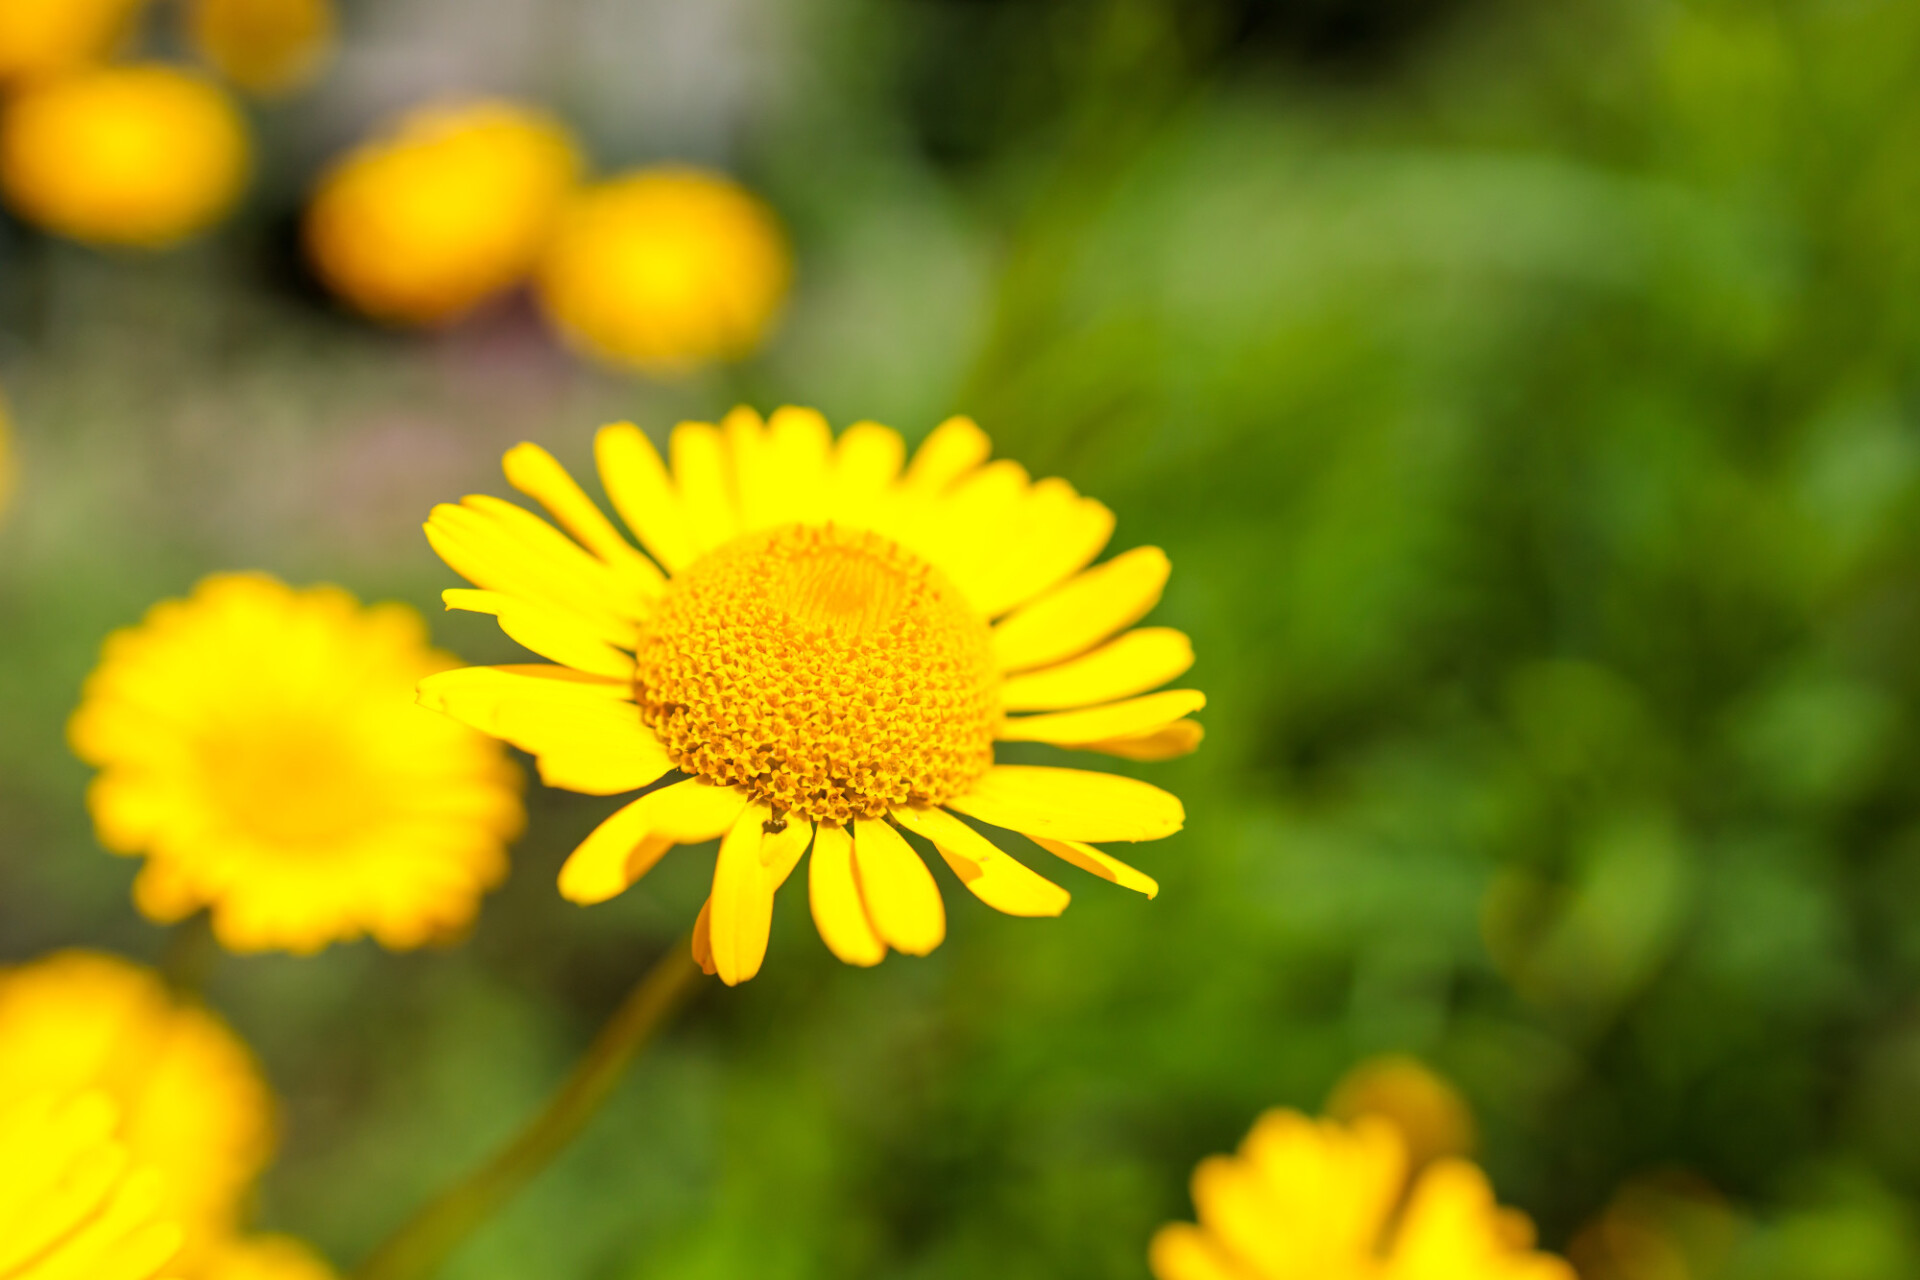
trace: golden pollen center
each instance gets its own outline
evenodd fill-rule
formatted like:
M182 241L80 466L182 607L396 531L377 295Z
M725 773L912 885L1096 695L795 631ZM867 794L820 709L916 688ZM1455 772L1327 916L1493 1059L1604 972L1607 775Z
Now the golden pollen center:
M741 787L779 811L835 822L878 817L894 804L941 804L966 790L990 765L998 700L989 629L941 572L884 537L867 531L796 525L743 536L709 553L671 581L637 651L636 697L644 719L659 735L678 768L720 784Z

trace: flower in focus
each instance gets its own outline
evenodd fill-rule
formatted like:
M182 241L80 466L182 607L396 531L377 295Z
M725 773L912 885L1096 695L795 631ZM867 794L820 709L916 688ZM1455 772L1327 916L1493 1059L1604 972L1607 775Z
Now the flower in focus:
M791 275L791 252L775 215L761 200L724 176L684 167L662 167L628 173L582 192L568 208L539 268L536 289L547 314L568 339L588 352L611 361L661 372L678 371L710 362L744 357L759 346L786 295Z
M249 143L244 120L224 90L195 75L158 64L86 70L26 86L8 103L0 123L0 186L19 215L57 234L95 244L155 248L165 247L210 227L232 207L242 191L248 168Z
M119 1110L103 1092L91 1090L63 1097L49 1093L0 1101L0 1276L25 1280L152 1280L177 1253L183 1236L179 1227L161 1217L162 1185L157 1171L134 1167L124 1144L116 1139Z
M303 1242L285 1236L262 1235L241 1238L224 1244L200 1271L195 1280L335 1280L335 1271Z
M1410 1161L1416 1169L1442 1157L1471 1155L1476 1143L1475 1122L1469 1106L1453 1086L1411 1056L1390 1053L1366 1060L1349 1071L1337 1084L1326 1106L1329 1117L1350 1122L1366 1115L1376 1115L1395 1124L1407 1144Z
M704 967L732 985L755 975L766 953L773 895L812 845L808 893L821 938L845 962L872 966L890 950L925 955L945 938L943 898L903 831L926 838L976 897L1010 915L1052 916L1066 908L1069 893L1013 858L957 814L1017 833L1078 867L1152 896L1158 886L1093 843L1160 839L1184 824L1180 801L1148 783L1097 771L994 763L995 740L1047 743L1147 761L1185 753L1198 744L1201 693L1148 691L1185 672L1193 657L1187 637L1167 628L1128 629L1157 603L1170 568L1159 548L1139 548L1087 569L1113 531L1112 513L1055 478L1034 483L1015 462L986 462L990 443L968 419L951 419L932 434L902 473L902 438L878 424L857 424L835 442L819 413L783 408L767 423L743 408L719 426L684 422L672 434L671 471L631 423L604 427L596 442L600 475L613 504L653 559L635 549L547 452L525 443L505 456L508 481L543 504L572 540L522 507L483 495L435 508L426 533L441 557L480 589L446 591L448 606L494 614L508 635L557 664L462 668L422 681L422 701L535 754L547 784L599 795L647 789L588 836L560 872L562 895L586 904L619 895L675 845L725 837L693 943Z
M160 1214L185 1230L184 1270L232 1230L251 1182L270 1155L274 1140L271 1101L250 1052L221 1021L203 1009L176 1001L153 973L118 959L94 953L66 952L0 973L0 1109L43 1095L67 1096L91 1089L106 1093L120 1116L118 1138L135 1164L158 1174Z
M1485 1176L1474 1164L1454 1158L1437 1161L1409 1182L1409 1159L1397 1128L1376 1116L1348 1125L1329 1120L1316 1122L1291 1110L1273 1110L1260 1118L1234 1157L1212 1156L1197 1167L1191 1184L1200 1224L1168 1224L1152 1240L1149 1261L1156 1280L1575 1280L1565 1261L1533 1250L1533 1227L1525 1215L1497 1205Z
M296 590L264 575L231 574L205 579L187 600L157 604L140 625L111 635L69 727L75 752L101 769L87 795L100 840L114 852L148 857L134 889L137 903L150 918L168 923L210 906L215 935L229 949L311 951L368 933L390 948L409 948L452 936L472 921L481 896L506 873L505 845L522 825L518 772L495 743L419 709L411 700L415 681L454 662L428 646L424 623L413 609L396 603L364 608L337 587Z
M321 181L306 215L306 249L319 275L333 291L366 314L391 323L427 325L453 321L484 300L522 282L533 268L582 165L566 128L543 112L501 101L418 109L336 163Z
M128 33L147 0L0 0L0 81L72 69L107 57Z
M274 96L303 87L315 78L332 53L336 22L332 0L195 0L187 15L189 39L197 52L231 82L252 93Z

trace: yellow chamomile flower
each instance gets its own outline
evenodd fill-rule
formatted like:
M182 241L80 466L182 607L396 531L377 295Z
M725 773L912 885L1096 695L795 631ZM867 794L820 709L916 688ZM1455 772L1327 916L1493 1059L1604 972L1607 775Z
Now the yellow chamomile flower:
M738 409L720 426L683 422L671 436L671 471L631 423L605 427L595 441L600 477L615 508L652 558L632 546L548 452L524 443L505 455L508 482L541 503L572 539L524 508L486 495L435 508L426 531L438 554L479 589L446 591L448 606L493 614L510 637L556 664L465 668L422 681L421 701L535 754L547 784L602 796L646 789L593 832L563 866L559 889L573 902L597 903L623 892L675 845L723 837L710 896L694 930L695 956L730 985L753 977L766 954L773 895L808 851L811 910L826 946L848 964L873 965L891 950L926 955L945 938L944 904L931 872L901 832L926 838L976 897L1010 915L1057 916L1069 897L955 814L1025 835L1073 865L1152 896L1156 883L1092 843L1160 839L1183 825L1181 802L1148 783L1098 771L994 763L995 740L1048 743L1138 759L1164 759L1197 746L1202 695L1190 690L1148 693L1191 665L1189 640L1170 628L1128 629L1157 603L1170 568L1159 548L1137 548L1089 569L1114 527L1110 511L1055 478L1034 483L1015 462L987 462L989 441L968 419L951 419L932 434L903 472L902 437L874 423L856 424L835 442L819 413L789 407L770 419Z
M168 923L210 906L215 936L229 949L307 952L366 934L397 950L456 936L507 869L505 845L523 825L518 772L496 743L416 707L411 696L416 681L455 662L430 647L418 612L400 603L363 607L338 587L293 589L265 575L227 574L203 580L188 599L160 603L137 625L110 636L68 729L76 753L101 769L87 795L99 838L113 852L148 858L135 886L136 903L151 919Z
M241 1238L223 1245L194 1280L336 1280L333 1269L304 1243L286 1236L262 1235Z
M147 0L0 0L0 81L66 70L108 57L127 34Z
M242 115L225 91L198 75L162 65L132 65L85 70L28 85L13 96L0 120L0 184L10 205L21 216L56 234L94 244L150 248L166 247L210 227L230 210L243 190L249 163L249 139Z
M1200 1224L1168 1224L1155 1235L1148 1255L1156 1280L1576 1280L1565 1261L1534 1250L1533 1226L1522 1213L1498 1206L1484 1173L1467 1161L1449 1157L1429 1165L1409 1183L1410 1164L1403 1139L1394 1124L1372 1115L1349 1125L1330 1120L1315 1121L1287 1109L1262 1115L1234 1157L1210 1156L1197 1167L1191 1186Z
M486 299L523 282L531 271L582 168L578 151L564 125L540 110L505 102L483 102L418 108L334 164L321 180L306 215L305 235L309 257L322 280L346 302L376 319L398 324L431 325L455 320Z
M778 220L765 203L726 176L673 165L630 172L582 192L569 206L539 268L536 290L548 316L572 344L608 361L666 373L746 356L760 345L787 294L792 270L791 253Z
M1476 1126L1471 1109L1455 1087L1413 1057L1401 1054L1387 1054L1368 1059L1350 1070L1335 1086L1326 1108L1330 1118L1351 1121L1370 1114L1393 1122L1405 1139L1413 1166L1420 1167L1445 1156L1470 1156L1476 1144Z
M10 1280L152 1280L179 1251L182 1229L161 1217L162 1185L158 1172L134 1166L125 1145L117 1139L119 1109L103 1092L91 1090L65 1096L50 1093L0 1101L0 1275Z
M312 82L333 52L336 24L333 0L193 0L187 14L188 36L197 53L230 81L249 92L270 96L290 92Z
M49 1094L65 1096L96 1089L109 1097L119 1117L118 1137L134 1165L156 1171L159 1213L185 1231L184 1272L215 1243L231 1235L249 1186L272 1152L274 1133L271 1100L250 1052L223 1023L204 1009L177 1001L151 972L110 956L68 951L0 973L0 1110Z

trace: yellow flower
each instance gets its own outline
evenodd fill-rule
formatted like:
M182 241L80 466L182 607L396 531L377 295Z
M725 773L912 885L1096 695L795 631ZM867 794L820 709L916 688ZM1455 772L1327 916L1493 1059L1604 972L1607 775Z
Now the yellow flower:
M1171 1224L1157 1232L1150 1249L1150 1267L1157 1280L1574 1280L1574 1271L1558 1257L1533 1251L1533 1226L1523 1214L1498 1206L1483 1172L1465 1160L1444 1159L1428 1167L1408 1186L1409 1160L1396 1126L1373 1116L1349 1126L1335 1121L1314 1121L1290 1110L1274 1110L1261 1117L1234 1157L1209 1157L1196 1169L1191 1186L1201 1225Z
M289 92L313 81L333 51L336 21L332 0L194 0L188 15L188 34L197 52L232 82L251 92L268 96Z
M21 1100L0 1100L0 1275L13 1280L152 1280L178 1251L182 1238L180 1227L161 1218L162 1185L157 1171L134 1167L125 1146L116 1139L119 1111L104 1093L94 1090L65 1097L44 1093Z
M0 0L0 80L67 70L107 57L128 33L146 0Z
M149 248L165 247L206 229L228 212L240 195L247 175L249 144L244 119L224 91L195 75L158 64L87 70L29 85L8 104L0 128L0 183L10 204L21 216L57 234L92 243Z
M1455 1087L1410 1056L1390 1053L1366 1060L1347 1073L1337 1084L1327 1106L1328 1115L1338 1120L1355 1120L1364 1115L1375 1115L1393 1122L1406 1141L1413 1166L1420 1167L1442 1157L1471 1155L1476 1142L1475 1123L1470 1109Z
M87 796L101 842L117 853L148 856L134 893L147 916L168 923L209 905L216 937L231 949L311 951L368 933L390 948L408 948L451 936L471 922L481 896L506 873L505 844L522 825L518 772L495 743L418 709L410 699L415 681L454 662L428 646L424 623L412 608L394 603L364 608L337 587L294 590L262 574L209 577L186 600L157 604L140 625L110 636L69 728L75 752L101 769Z
M332 290L367 315L396 324L436 324L454 320L487 298L521 283L533 268L580 170L581 161L566 128L543 112L501 101L418 109L340 160L322 179L307 214L305 238L316 271Z
M249 1051L222 1022L201 1008L177 1002L151 972L106 955L70 951L0 973L0 1108L49 1093L64 1095L97 1089L108 1095L121 1116L119 1135L134 1163L159 1173L161 1213L185 1229L186 1264L233 1229L244 1195L271 1153L274 1140L271 1100Z
M791 253L775 215L763 202L724 176L683 167L662 167L629 173L583 192L568 209L538 270L538 295L548 315L570 341L598 357L659 372L676 372L706 363L744 357L759 346L786 295L791 275Z
M1069 897L953 813L1025 835L1071 864L1152 896L1155 882L1089 843L1156 839L1178 831L1185 817L1176 797L1134 778L1062 768L994 764L994 740L1053 743L1137 759L1162 759L1198 745L1197 691L1146 693L1191 665L1188 638L1168 628L1127 629L1157 603L1170 567L1159 548L1138 548L1086 570L1112 533L1112 514L1056 478L1035 483L1012 461L987 462L988 439L965 418L942 424L902 473L903 442L893 430L864 422L834 441L819 413L783 408L768 424L741 408L720 427L686 422L672 434L672 473L631 423L604 427L596 441L600 476L617 510L653 558L636 551L550 455L527 443L506 454L507 480L542 503L576 543L520 506L482 495L435 508L426 533L441 557L481 589L446 591L448 606L488 613L519 643L559 664L465 668L422 681L422 701L535 754L547 784L600 795L650 788L595 830L563 866L560 892L582 904L619 895L674 845L723 837L709 900L695 928L695 954L730 985L754 976L766 952L773 894L813 844L808 884L814 918L829 949L849 964L877 964L889 949L924 955L944 940L944 904L931 872L900 832L924 836L977 897L1011 915L1057 916Z
M196 1280L335 1280L335 1272L304 1243L286 1236L263 1235L243 1238L225 1244L198 1274Z

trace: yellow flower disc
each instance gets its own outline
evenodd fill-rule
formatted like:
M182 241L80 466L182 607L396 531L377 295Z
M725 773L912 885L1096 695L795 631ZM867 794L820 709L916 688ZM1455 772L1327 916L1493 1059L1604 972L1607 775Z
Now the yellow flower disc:
M1483 1172L1461 1159L1441 1159L1409 1181L1410 1161L1397 1129L1384 1119L1369 1116L1350 1126L1334 1121L1315 1121L1290 1110L1274 1110L1261 1117L1234 1157L1211 1156L1196 1169L1191 1186L1200 1224L1169 1224L1155 1235L1148 1253L1156 1280L1576 1280L1571 1266L1556 1256L1534 1251L1534 1227L1524 1215L1498 1205Z
M83 71L28 86L13 98L0 121L0 185L15 212L52 232L92 244L162 248L210 227L231 209L243 189L248 167L249 143L244 119L224 91L193 74L156 64Z
M118 1136L134 1163L159 1174L159 1214L184 1228L187 1264L232 1231L252 1182L271 1154L274 1141L271 1099L250 1053L226 1025L202 1008L177 1001L152 972L106 955L68 951L0 973L0 1108L43 1094L98 1090L110 1097L121 1118Z
M147 0L0 0L0 81L67 70L108 57L128 33Z
M544 112L502 101L418 109L336 163L320 182L307 213L305 235L310 258L323 281L344 300L374 318L397 324L431 325L455 320L484 300L522 282L532 270L582 164L566 128Z
M336 1272L304 1242L285 1236L264 1235L243 1238L224 1244L200 1272L195 1280L336 1280Z
M276 95L298 89L314 79L333 51L336 22L333 0L194 0L188 14L188 34L196 51L230 81L253 94Z
M629 173L583 192L569 208L539 269L538 294L549 317L572 343L606 360L664 372L746 356L760 345L787 294L791 274L791 252L775 215L762 201L725 176L688 168L665 167Z
M111 636L69 729L80 757L101 768L87 796L99 837L114 852L148 857L134 891L142 912L165 923L210 906L215 936L230 949L308 952L367 933L394 949L457 936L507 869L505 845L522 825L518 772L495 743L413 705L414 682L453 661L428 647L424 623L413 609L395 603L364 608L336 587L295 590L263 575L222 575L204 580L189 599L155 605L142 624Z
M103 1092L92 1090L72 1095L43 1094L23 1099L0 1099L0 1276L30 1280L152 1280L178 1252L182 1239L181 1228L161 1218L162 1183L157 1171L136 1167L116 1135L120 1111Z

